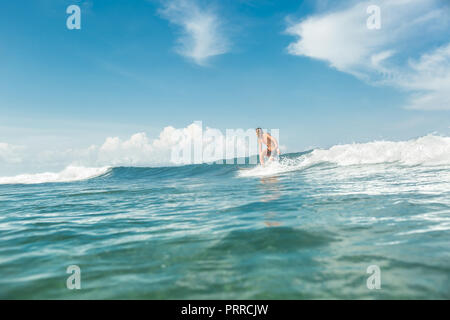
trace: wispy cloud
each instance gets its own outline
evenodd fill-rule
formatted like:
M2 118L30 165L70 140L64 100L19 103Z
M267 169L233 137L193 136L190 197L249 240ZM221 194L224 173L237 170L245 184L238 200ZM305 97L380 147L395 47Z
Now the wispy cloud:
M430 110L450 109L450 44L448 40L449 18L449 6L441 1L435 0L380 0L375 3L381 7L381 30L368 29L366 23L368 16L366 9L374 1L360 2L344 9L320 15L313 15L297 23L292 23L285 32L299 38L294 42L286 48L290 54L309 57L325 61L338 70L370 82L394 86L411 93L410 100L406 108Z
M3 163L7 163L14 164L19 163L23 160L20 154L22 147L17 146L6 143L1 143L0 141L0 164Z
M228 52L230 45L223 29L223 24L220 18L211 6L202 6L195 0L172 0L166 2L160 12L163 17L167 19L173 24L182 28L182 32L177 41L176 51L180 54L191 59L196 63L204 66L209 58Z

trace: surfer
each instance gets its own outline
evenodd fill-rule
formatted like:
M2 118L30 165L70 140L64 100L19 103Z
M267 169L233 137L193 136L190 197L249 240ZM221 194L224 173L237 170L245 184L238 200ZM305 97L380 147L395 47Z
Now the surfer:
M262 129L261 128L257 128L256 130L256 134L258 139L258 150L261 164L264 165L264 158L266 155L269 159L269 161L273 161L273 150L275 150L279 156L280 152L277 140L268 133L264 133ZM263 143L267 146L266 150L262 151L262 143Z

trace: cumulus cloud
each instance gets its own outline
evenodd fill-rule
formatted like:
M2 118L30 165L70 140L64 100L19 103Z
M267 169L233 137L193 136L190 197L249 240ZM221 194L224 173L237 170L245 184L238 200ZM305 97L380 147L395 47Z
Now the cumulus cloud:
M191 59L196 63L204 66L209 58L226 53L229 49L229 42L223 30L223 25L221 20L212 7L200 6L197 0L172 0L166 2L160 12L163 17L167 19L173 24L181 27L182 31L181 36L177 39L178 44L175 50L180 54Z
M289 54L309 57L325 61L332 67L369 82L394 86L411 93L408 108L431 110L436 109L450 109L450 42L448 42L449 14L448 4L435 0L380 0L376 2L381 10L381 29L368 29L367 24L367 8L375 3L369 1L359 2L345 9L324 14L310 16L299 22L290 24L285 32L294 36L298 39L287 47Z
M123 165L147 165L182 164L212 162L230 158L257 155L257 148L256 137L253 129L245 130L235 130L224 133L215 128L203 127L201 122L194 122L186 127L177 129L171 126L165 127L156 139L151 140L146 133L139 133L132 135L128 140L123 140L117 137L108 137L100 147L92 146L87 151L79 153L86 156L77 164L87 164L82 161L89 159L90 164L114 166Z

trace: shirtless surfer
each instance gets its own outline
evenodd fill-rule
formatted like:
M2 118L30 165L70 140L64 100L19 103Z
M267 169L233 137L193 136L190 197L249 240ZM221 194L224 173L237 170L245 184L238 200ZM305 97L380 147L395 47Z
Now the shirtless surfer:
M264 158L266 155L269 159L269 161L273 161L273 155L271 151L276 150L277 154L280 155L280 152L277 140L269 134L268 133L264 133L262 129L261 128L257 128L256 130L256 134L258 139L258 150L260 158L260 162L263 166L264 164ZM267 146L266 150L262 151L262 143L263 143Z

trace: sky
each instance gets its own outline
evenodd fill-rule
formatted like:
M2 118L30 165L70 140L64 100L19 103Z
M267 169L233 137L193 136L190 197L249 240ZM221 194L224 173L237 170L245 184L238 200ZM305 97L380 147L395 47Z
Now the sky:
M204 128L229 129L260 127L278 129L283 152L295 152L317 147L325 148L336 144L380 140L406 140L430 134L448 135L450 130L450 3L445 0L374 0L370 1L254 0L117 0L113 1L36 0L28 2L4 1L0 2L0 175L6 175L62 168L80 158L100 157L100 151L110 147L107 159L117 164L134 152L140 153L130 162L142 164L142 158L151 156L166 137L167 132L188 132L194 121L201 121ZM66 8L77 4L81 11L81 29L68 29ZM374 5L379 8L379 28L374 28L373 11L367 9Z

